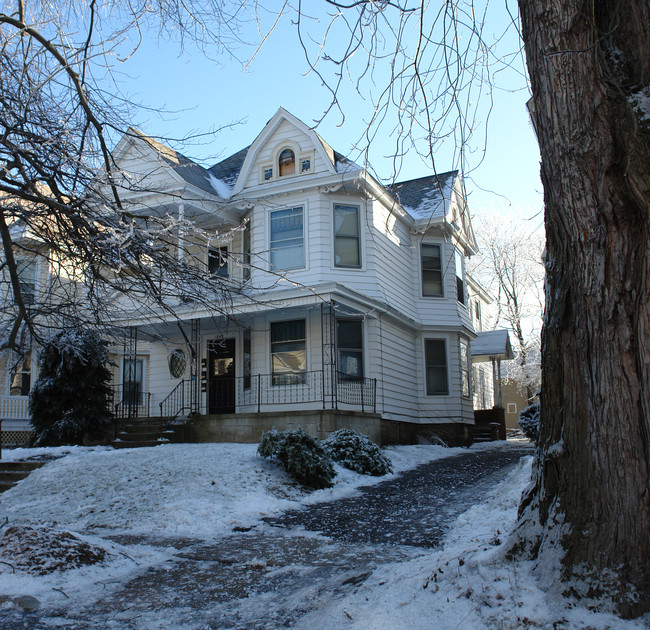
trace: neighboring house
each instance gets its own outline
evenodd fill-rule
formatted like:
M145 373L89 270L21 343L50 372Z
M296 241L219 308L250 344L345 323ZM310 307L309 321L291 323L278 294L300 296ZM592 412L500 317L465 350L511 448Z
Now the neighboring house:
M529 400L526 395L525 389L520 387L518 382L513 379L504 378L502 381L503 401L503 405L505 412L505 416L506 428L515 430L520 428L518 423L519 419L519 413L530 404L533 402L534 398Z
M465 272L465 259L477 252L461 175L456 171L383 186L367 170L338 154L311 128L280 108L250 146L207 169L133 130L117 145L113 157L121 169L143 185L136 191L122 193L148 210L155 208L180 218L191 217L216 235L209 244L187 240L182 232L178 234L178 256L191 256L206 272L232 287L230 317L220 316L192 299L192 288L175 310L181 321L168 316L142 318L126 304L123 343L113 348L116 409L123 415L191 416L195 439L255 441L268 428L302 427L319 436L344 425L359 429L381 442L413 441L419 434L436 433L457 444L468 440L476 401L493 402L492 378L480 377L473 384L470 345L483 328L481 304L490 298Z

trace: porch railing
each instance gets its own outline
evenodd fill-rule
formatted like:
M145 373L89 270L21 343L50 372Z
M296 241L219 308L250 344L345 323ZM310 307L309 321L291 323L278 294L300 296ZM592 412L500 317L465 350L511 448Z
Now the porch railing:
M192 392L194 385L193 381L183 379L177 385L164 400L159 403L161 418L168 418L171 422L181 415L188 414L197 406L192 397Z
M113 387L112 404L114 417L118 420L124 420L150 417L150 411L151 393L142 391L136 388L130 387Z
M207 412L239 412L246 407L250 410L260 412L278 405L294 405L319 404L324 409L355 409L365 412L376 412L376 379L351 377L340 372L335 380L323 370L276 374L258 374L249 376L227 377L213 380L207 383ZM160 416L173 420L184 412L189 413L198 406L191 400L192 381L185 380L180 382L160 405Z
M26 420L30 418L28 406L29 404L29 396L2 396L0 399L0 418L3 419Z

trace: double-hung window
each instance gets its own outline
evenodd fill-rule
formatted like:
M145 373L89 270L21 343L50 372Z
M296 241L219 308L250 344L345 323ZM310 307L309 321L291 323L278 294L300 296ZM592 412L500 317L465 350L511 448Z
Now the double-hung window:
M360 231L359 214L359 207L339 204L334 205L334 252L335 266L340 267L361 267Z
M425 342L425 359L426 381L426 394L431 396L434 395L448 395L448 389L447 363L446 354L446 344L444 339L427 339Z
M291 321L275 322L271 323L271 351L272 385L287 385L304 384L306 380L306 349L305 320L289 320Z
M440 245L430 244L422 244L420 249L421 261L422 295L425 297L443 297L443 277L441 251Z
M29 306L34 305L36 301L36 263L35 259L21 258L16 259L17 274L19 278L21 295L24 305Z
M356 320L338 319L337 324L338 368L340 378L347 380L354 380L363 378L363 349L362 320Z
M456 281L457 285L457 299L461 304L465 304L465 292L464 269L464 261L462 253L456 248L455 253Z
M10 380L9 392L11 396L28 396L31 388L31 358L29 353L24 358L17 363L11 371Z
M270 213L270 238L271 264L273 269L285 270L305 267L304 234L304 214L303 207L295 207L288 209L278 210Z
M144 405L144 361L141 359L134 359L124 358L123 365L123 403L127 405L140 406Z
M228 268L228 247L221 247L214 249L210 249L208 253L208 270L210 274L219 277L228 277L229 273Z
M466 341L460 340L459 344L461 375L461 384L462 396L468 398L470 397L470 381L469 358L468 351L469 347Z

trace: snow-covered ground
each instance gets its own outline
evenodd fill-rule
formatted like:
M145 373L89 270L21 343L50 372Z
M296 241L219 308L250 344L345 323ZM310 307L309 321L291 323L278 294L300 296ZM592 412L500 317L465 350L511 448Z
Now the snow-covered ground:
M106 548L110 558L102 564L37 576L12 566L12 558L0 557L0 601L7 611L35 597L43 607L64 605L66 598L88 606L149 567L158 566L170 557L170 550L147 539L121 546L106 539L110 535L135 534L154 538L173 537L209 540L255 524L261 518L309 503L330 500L355 493L358 487L386 479L365 477L338 467L334 488L307 493L293 483L276 465L256 455L256 445L207 444L203 445L165 445L154 448L128 450L69 448L40 450L42 454L59 456L0 497L0 519L8 525L27 525L72 531L91 544ZM583 603L562 598L558 588L543 592L531 562L505 560L506 540L515 520L519 498L530 477L530 460L520 465L487 500L463 513L451 528L443 547L411 561L379 566L369 578L342 597L334 598L299 620L299 627L371 629L461 628L612 628L628 630L646 628L650 620L624 621L608 613L591 610ZM396 473L434 459L468 451L431 446L405 446L386 449ZM4 460L35 456L37 450L4 451ZM481 448L508 448L503 443Z

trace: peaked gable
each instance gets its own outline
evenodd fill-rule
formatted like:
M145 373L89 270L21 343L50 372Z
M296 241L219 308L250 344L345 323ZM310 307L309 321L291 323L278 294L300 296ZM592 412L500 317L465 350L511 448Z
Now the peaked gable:
M414 220L416 230L425 232L432 224L447 223L455 230L458 238L467 249L469 254L474 253L478 250L471 222L462 179L458 170L399 182L387 187L403 208Z
M120 170L132 176L141 176L143 187L163 190L170 188L170 183L183 185L188 184L212 195L219 195L219 190L213 183L209 172L197 163L171 148L131 127L117 145L112 154L114 162Z
M264 182L264 169L270 169L270 179L278 179L277 165L279 153L286 148L294 152L296 163L302 158L309 163L308 172L322 172L335 175L337 171L335 152L313 130L283 108L279 108L247 150L234 189L235 195L245 188L255 186ZM300 176L302 169L296 164L296 172L294 176Z

